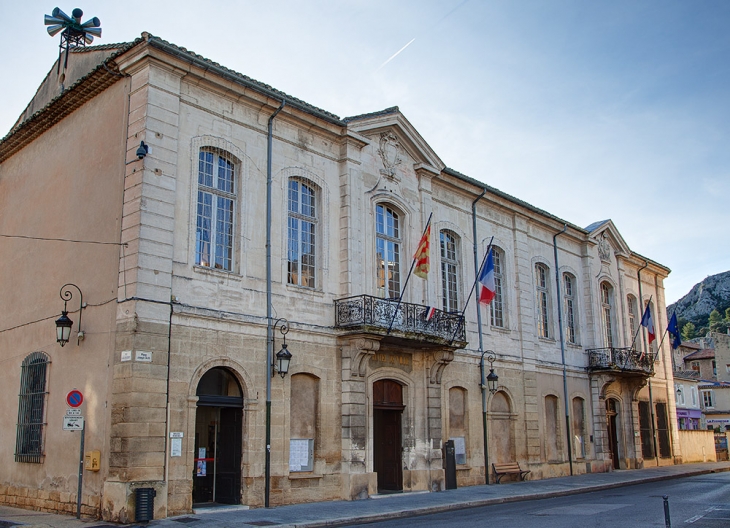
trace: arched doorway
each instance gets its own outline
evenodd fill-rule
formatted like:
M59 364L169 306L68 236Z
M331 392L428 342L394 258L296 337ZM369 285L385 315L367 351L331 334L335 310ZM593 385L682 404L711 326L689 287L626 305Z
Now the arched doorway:
M620 469L619 448L618 432L619 430L618 409L619 409L618 401L610 397L606 402L607 429L608 437L609 449L612 459L614 469Z
M193 472L193 501L194 505L209 504L239 504L241 495L242 423L243 397L241 388L237 380L230 371L224 368L216 367L205 373L199 382L196 392L198 397L195 434L195 466Z
M396 381L386 379L377 381L373 385L373 436L374 470L377 474L378 492L393 492L402 491L403 487L402 470L402 443L401 424L402 412L405 407L403 403L403 386Z
M510 463L516 460L515 444L511 416L511 404L506 392L499 391L492 396L490 404L489 429L489 442L490 458L491 462L500 463Z

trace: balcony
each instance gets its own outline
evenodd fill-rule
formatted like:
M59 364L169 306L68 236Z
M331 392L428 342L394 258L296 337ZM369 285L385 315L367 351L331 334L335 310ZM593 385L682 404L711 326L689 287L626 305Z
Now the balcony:
M425 319L429 307L421 305L402 302L398 305L397 301L379 298L367 295L359 295L335 301L335 327L357 333L364 333L388 336L394 340L417 341L424 344L445 345L462 348L467 344L464 318L459 314L450 313L437 309L430 319ZM387 332L393 321L390 333Z
M640 352L632 348L617 348L610 347L606 348L589 349L585 351L589 354L589 360L588 371L610 371L628 374L633 374L643 376L649 376L653 375L653 360L650 354L646 354L642 357Z

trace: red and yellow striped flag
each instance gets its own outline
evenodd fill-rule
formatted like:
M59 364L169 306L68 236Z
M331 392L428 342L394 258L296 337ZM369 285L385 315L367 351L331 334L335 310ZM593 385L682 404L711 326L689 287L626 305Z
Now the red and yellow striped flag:
M417 250L414 256L415 263L414 274L425 280L430 269L430 261L429 257L430 251L430 238L431 226L429 225L426 230L421 239Z

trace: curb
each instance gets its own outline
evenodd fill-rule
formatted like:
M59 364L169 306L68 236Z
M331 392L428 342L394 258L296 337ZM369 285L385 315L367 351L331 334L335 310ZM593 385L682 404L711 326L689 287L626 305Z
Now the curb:
M345 526L357 523L360 524L407 518L492 505L551 498L587 493L634 485L730 471L730 467L725 468L701 469L673 475L650 476L627 481L588 486L572 489L496 498L473 500L464 502L417 508L406 510L352 517L280 525L280 528L319 528Z

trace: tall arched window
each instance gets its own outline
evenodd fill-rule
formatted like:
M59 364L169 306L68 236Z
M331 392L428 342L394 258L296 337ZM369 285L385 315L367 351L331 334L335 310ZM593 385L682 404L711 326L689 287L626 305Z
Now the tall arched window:
M571 273L563 273L563 291L565 318L565 338L568 343L577 344L578 340L576 320L576 279Z
M15 461L19 462L38 463L42 462L44 444L45 408L47 375L48 365L50 361L47 355L41 352L34 352L25 358L21 367L21 376L18 417L16 438Z
M319 378L308 374L294 374L291 379L290 418L290 447L289 468L290 472L301 471L314 471L314 451L317 434L317 425L319 401Z
M466 464L466 444L468 427L467 418L467 392L464 388L454 387L449 390L449 439L454 441L456 460L456 464Z
M539 263L535 267L536 291L537 323L538 336L544 338L551 338L550 328L549 305L549 269L545 264Z
M561 459L558 411L558 398L552 394L545 397L545 430L546 436L545 453L547 461L557 461Z
M500 249L493 246L493 260L494 268L495 294L494 298L490 304L490 311L491 325L495 327L505 328L504 310L505 309L503 292L504 276L504 252Z
M314 186L306 182L296 179L290 179L288 183L288 246L287 250L288 266L288 283L311 288L315 288L316 269L316 233L317 219L316 192Z
M400 248L401 244L400 225L400 215L392 208L384 204L377 204L376 209L376 262L378 295L385 298L396 298L400 296Z
M206 147L199 151L196 233L196 251L195 260L196 264L231 271L233 264L234 214L236 207L236 196L237 176L236 164L232 155L221 149Z
M585 420L585 403L584 398L574 397L572 406L573 414L572 419L573 425L574 449L576 458L586 458L586 444L585 439L586 435Z
M660 333L656 330L660 327L657 319L657 315L654 309L653 303L646 301L645 304L645 310L648 308L650 312L654 326L655 331L658 335ZM658 347L658 341L655 339L652 343L648 345L648 354L652 354L652 359L656 361L660 360L658 353L657 355ZM647 335L647 341L648 339L648 333Z
M442 287L442 302L443 310L447 312L452 312L459 311L458 280L459 271L458 254L458 238L452 231L442 230L440 234L441 269Z
M638 315L637 298L630 294L627 297L628 314L629 324L629 329L631 333L630 338L634 344L634 348L640 351L643 350L641 339L635 338L637 337L638 323L640 319L640 313Z
M613 289L610 284L606 282L602 282L600 286L601 298L601 307L604 338L604 346L609 347L614 347L613 325L612 321Z

